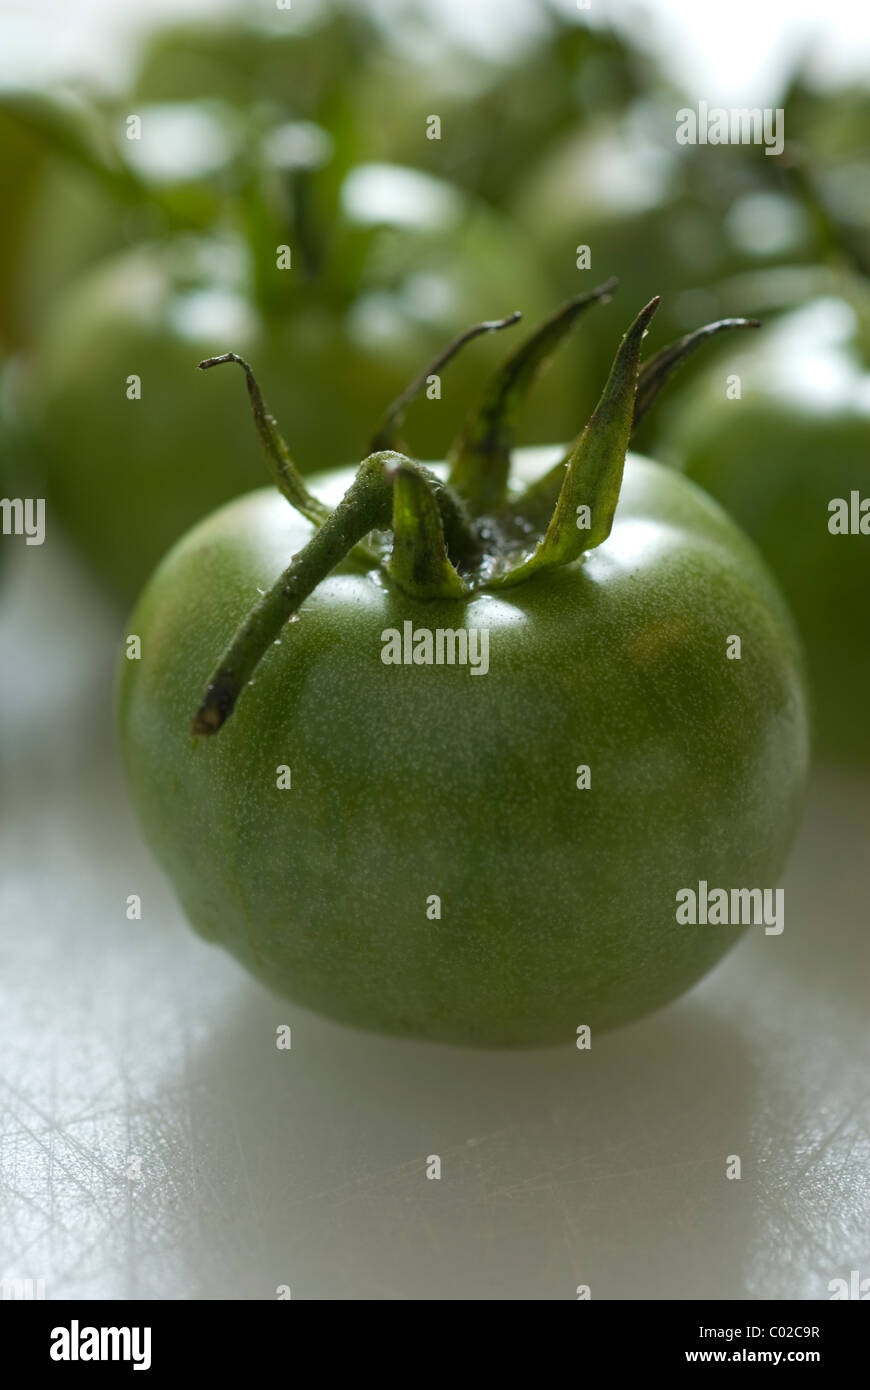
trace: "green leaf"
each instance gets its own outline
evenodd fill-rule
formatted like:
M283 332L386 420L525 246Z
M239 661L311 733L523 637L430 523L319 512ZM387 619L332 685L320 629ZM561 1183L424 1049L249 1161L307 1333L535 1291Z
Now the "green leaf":
M70 161L105 183L121 199L135 200L144 197L144 190L139 180L122 161L105 122L97 109L74 92L62 90L50 93L29 89L8 87L0 90L0 110L12 116L45 143L50 151Z

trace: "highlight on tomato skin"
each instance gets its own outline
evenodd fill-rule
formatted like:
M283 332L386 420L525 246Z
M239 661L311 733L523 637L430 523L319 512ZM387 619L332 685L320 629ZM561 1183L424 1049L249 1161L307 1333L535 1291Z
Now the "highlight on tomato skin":
M809 756L808 699L801 646L783 597L751 542L713 501L678 472L630 451L631 434L679 363L723 328L756 326L746 319L708 325L644 359L644 341L659 302L654 297L630 320L592 415L569 447L515 449L519 407L547 355L588 312L603 312L617 286L610 283L565 304L506 355L444 461L421 463L399 436L426 369L385 413L361 464L303 480L249 362L229 352L201 364L241 366L273 486L243 496L203 520L170 551L145 588L128 625L141 639L141 659L120 661L119 716L126 779L145 834L197 932L221 944L274 990L348 1024L386 1033L488 1048L560 1044L643 1017L688 989L748 930L781 931L777 884L802 812ZM442 367L483 332L513 329L513 315L479 325L438 355Z

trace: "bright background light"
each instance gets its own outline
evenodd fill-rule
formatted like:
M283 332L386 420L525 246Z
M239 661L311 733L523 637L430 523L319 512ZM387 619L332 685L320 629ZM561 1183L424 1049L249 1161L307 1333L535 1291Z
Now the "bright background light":
M698 99L727 104L739 100L769 101L776 95L794 58L804 54L820 83L867 79L870 71L870 8L849 0L736 0L717 8L690 0L592 0L591 9L579 11L584 21L614 25L647 39L667 68ZM274 0L250 0L241 7L233 0L139 0L135 5L116 0L0 0L0 81L87 76L109 87L123 81L128 57L127 38L158 22L193 15L212 17L241 8L246 16L261 14L265 20L304 25L328 8L327 0L294 0L291 12L278 12ZM424 7L429 23L442 24L476 51L497 57L523 46L544 20L550 4L543 0L444 0ZM360 0L397 30L416 8L404 0ZM553 0L565 14L578 13L577 0Z

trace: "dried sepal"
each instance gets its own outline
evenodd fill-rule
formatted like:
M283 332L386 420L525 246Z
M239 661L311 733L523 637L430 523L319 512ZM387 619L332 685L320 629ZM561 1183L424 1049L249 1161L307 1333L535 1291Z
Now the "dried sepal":
M569 455L557 501L546 531L530 557L497 575L489 587L508 587L525 581L538 572L573 562L583 553L598 546L609 536L620 491L625 457L631 433L642 339L661 300L655 298L641 311L622 340L602 396L587 425ZM517 509L525 516L522 498Z
M471 340L483 334L502 330L512 326L521 319L521 313L517 311L503 319L482 322L467 330L440 352L396 398L387 409L369 444L369 454L387 450L406 452L399 433L407 408L426 386L431 377L439 375L444 366Z
M460 577L448 555L441 514L431 482L420 469L403 460L393 470L392 550L386 566L387 573L404 592L417 599L459 598L468 592L468 586Z
M230 352L203 360L198 365L202 371L229 362L239 365L244 371L254 419L259 439L276 486L295 509L315 524L322 524L330 514L330 508L308 491L294 463L275 419L269 412L251 367L240 355Z
M736 328L759 328L759 320L742 318L727 318L712 322L687 334L663 348L640 367L633 425L635 431L671 375L698 347L720 332Z
M486 385L480 402L471 414L448 452L449 484L463 497L473 515L480 516L496 510L505 499L510 471L510 451L514 442L516 417L532 383L583 312L596 302L607 302L619 282L612 280L568 301L538 327L496 370Z

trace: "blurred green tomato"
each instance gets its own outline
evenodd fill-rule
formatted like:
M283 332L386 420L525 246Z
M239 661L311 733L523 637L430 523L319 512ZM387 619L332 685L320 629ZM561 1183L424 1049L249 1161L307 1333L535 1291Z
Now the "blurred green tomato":
M870 625L870 377L850 350L855 330L855 313L845 301L832 298L816 302L782 319L774 329L755 335L742 353L732 344L732 356L693 388L692 396L663 427L687 473L729 510L761 548L793 609L804 638L814 687L818 745L824 752L848 762L870 765L870 646L866 640ZM739 375L743 398L729 400L729 376Z
M673 137L673 111L637 108L624 119L603 119L561 141L518 187L513 214L535 242L558 293L567 296L614 274L620 280L620 301L641 302L655 292L664 296L656 327L668 341L702 322L734 313L716 286L741 270L806 253L807 223L796 203L767 192L759 181L765 170L741 148L717 148L715 169L691 147L677 147ZM589 318L577 345L591 361L591 380L599 380L614 352L607 318ZM698 370L693 362L680 372L671 390L681 393ZM753 305L741 298L738 313L753 312ZM583 399L584 408L591 408L595 401Z
M28 366L23 413L35 467L41 472L49 502L97 574L125 603L134 595L168 546L202 513L263 480L263 470L242 393L222 391L194 369L201 358L229 350L240 352L254 364L268 399L292 432L299 466L308 469L362 458L380 412L445 341L472 323L521 309L536 319L547 299L521 238L496 218L461 201L461 219L453 221L457 194L432 180L421 226L401 225L400 205L389 215L392 225L362 226L365 189L349 189L348 200L364 250L355 299L334 305L328 293L302 283L279 315L268 318L252 305L248 261L238 243L180 241L126 252L75 284L48 319ZM424 457L441 451L463 416L469 377L480 385L493 359L483 344L463 360L467 376L454 393L448 374L416 408L411 424L416 445ZM434 193L440 189L451 206L440 211ZM386 189L381 185L381 206L387 208ZM275 278L296 272L274 268Z
M32 335L74 278L114 253L166 233L167 229L204 229L215 222L230 193L243 142L243 134L237 114L217 103L188 102L135 106L139 126L130 129L136 138L128 139L125 115L100 112L101 132L123 158L118 177L100 177L71 159L50 155L27 216L18 268L18 298L25 336Z
M16 119L0 109L0 187L2 191L3 205L0 217L0 355L18 345L22 336L18 291L20 276L20 262L29 210L43 173L45 152L37 136L23 127Z

